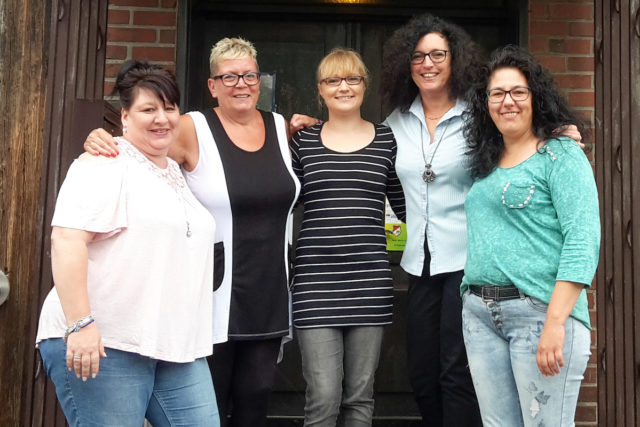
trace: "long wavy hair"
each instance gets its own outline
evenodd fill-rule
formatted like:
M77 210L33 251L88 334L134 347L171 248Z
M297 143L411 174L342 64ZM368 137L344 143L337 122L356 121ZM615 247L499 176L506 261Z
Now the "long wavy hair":
M450 95L455 98L462 97L474 81L481 63L479 51L469 35L460 27L448 21L429 14L425 14L413 18L404 26L396 30L385 44L383 51L381 89L383 100L386 106L392 109L399 107L403 110L407 110L418 93L418 89L411 76L411 66L410 59L419 41L426 35L430 33L439 33L445 37L449 46L449 54L451 58Z
M463 132L470 150L470 173L473 178L480 178L489 175L496 167L504 151L504 143L501 134L490 116L486 91L490 80L494 72L502 68L516 68L524 75L531 90L532 112L532 131L542 142L558 136L561 126L575 124L585 140L589 132L584 121L568 104L554 85L551 75L531 54L516 46L508 45L493 52L489 63L482 68L478 83L467 93L468 111Z

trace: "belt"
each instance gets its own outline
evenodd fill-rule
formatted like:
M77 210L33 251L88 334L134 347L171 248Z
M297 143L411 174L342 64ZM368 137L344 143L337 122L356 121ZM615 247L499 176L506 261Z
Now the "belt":
M500 301L520 298L525 295L514 285L506 286L473 285L469 285L469 289L471 293L480 297L485 301Z

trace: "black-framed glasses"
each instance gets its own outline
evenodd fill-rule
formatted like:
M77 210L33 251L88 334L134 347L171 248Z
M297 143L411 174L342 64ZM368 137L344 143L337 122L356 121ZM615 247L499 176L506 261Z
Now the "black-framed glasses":
M423 63L426 57L429 57L433 63L441 63L445 61L447 56L448 50L433 50L427 53L416 51L411 56L411 64L417 65Z
M330 77L320 80L321 83L324 83L329 86L338 86L344 81L349 85L358 85L364 80L364 76L349 76L345 77Z
M258 84L260 81L260 72L247 72L249 73L239 74L231 73L218 75L211 77L214 79L220 79L224 86L231 87L236 86L241 78L242 78L246 85L251 86Z
M513 101L525 101L529 96L532 90L528 87L522 86L514 86L511 90L495 89L491 89L487 91L488 99L490 103L499 103L503 102L507 94L509 94Z

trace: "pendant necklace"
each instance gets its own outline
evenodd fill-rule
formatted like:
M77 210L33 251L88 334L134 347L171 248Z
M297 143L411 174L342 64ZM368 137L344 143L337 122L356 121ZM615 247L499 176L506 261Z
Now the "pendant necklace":
M438 141L429 161L428 163L425 154L424 147L423 134L421 128L421 146L423 159L425 163L425 169L422 175L424 182L428 184L433 182L435 180L436 176L435 172L432 169L432 163L436 153L448 127L449 123L447 123Z

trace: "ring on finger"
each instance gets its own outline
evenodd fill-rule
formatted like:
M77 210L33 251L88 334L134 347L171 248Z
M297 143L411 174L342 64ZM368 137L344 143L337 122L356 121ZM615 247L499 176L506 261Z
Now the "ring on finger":
M74 355L73 358L75 360L81 360L82 358L82 356L78 355Z

